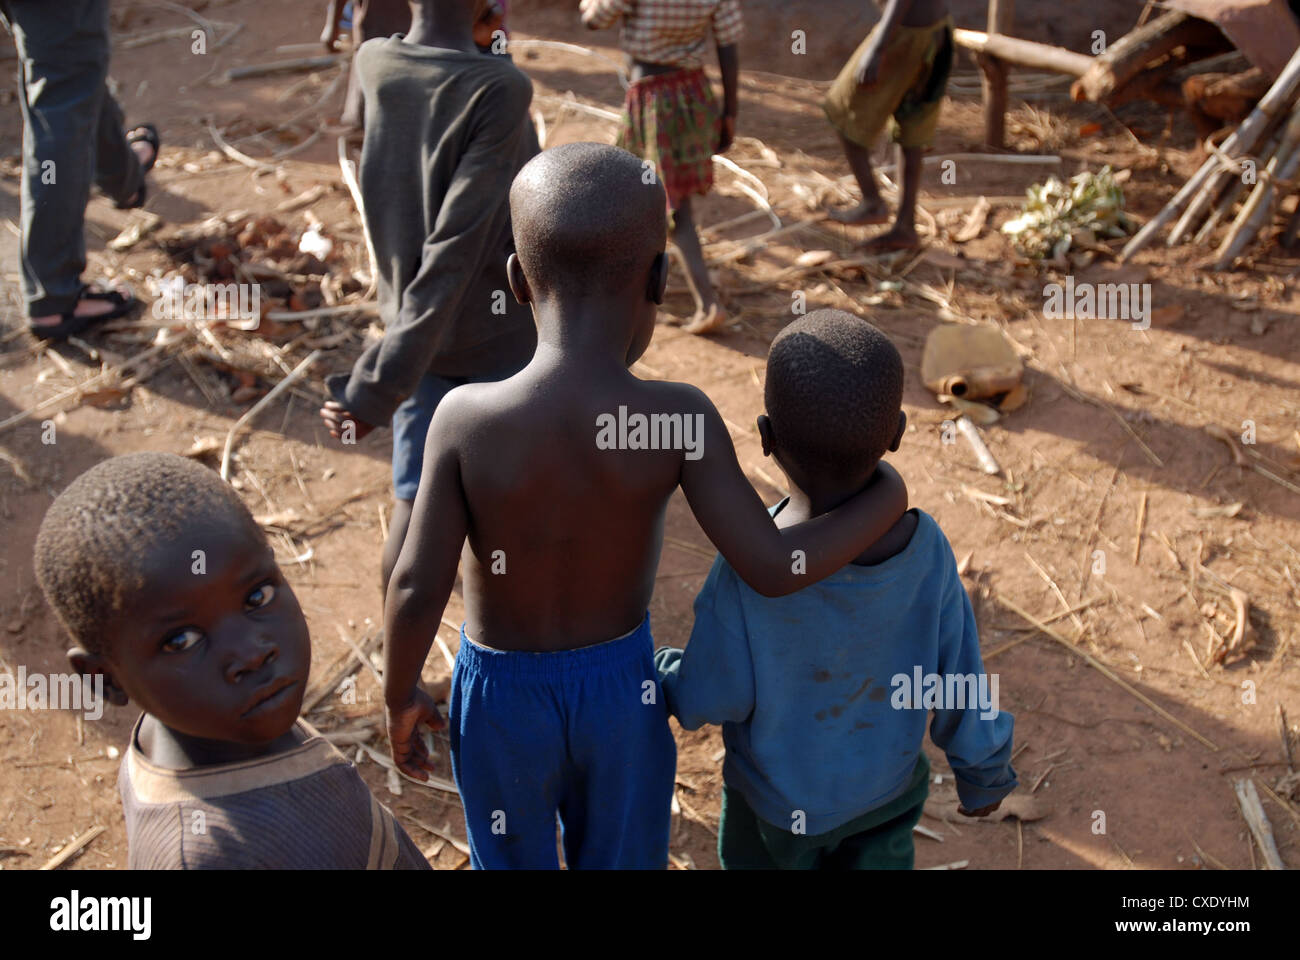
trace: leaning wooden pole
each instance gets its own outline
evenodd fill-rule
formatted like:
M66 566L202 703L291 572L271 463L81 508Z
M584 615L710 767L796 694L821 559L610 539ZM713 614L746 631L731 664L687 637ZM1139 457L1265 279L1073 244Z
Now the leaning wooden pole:
M1008 95L1008 66L1006 62L988 53L976 55L982 75L983 101L986 145L996 149L1005 148L1005 123ZM990 36L1010 34L1014 19L1014 0L988 0L988 32Z
M1219 198L1192 239L1192 243L1198 245L1203 243L1212 233L1225 216L1229 215L1248 186L1243 175L1237 175L1232 177L1228 187ZM1271 134L1263 147L1257 151L1254 159L1257 171L1265 167L1276 151L1283 131L1278 130ZM1208 186L1202 195L1209 191Z
M1190 201L1182 215L1170 232L1166 242L1169 247L1177 246L1201 218L1217 197L1223 193L1230 180L1240 181L1244 172L1238 164L1228 166L1221 164L1219 168ZM1265 164L1276 147L1281 134L1280 127L1284 117L1280 114L1271 120L1261 137L1261 142L1267 145L1254 158L1257 169ZM1244 160L1251 151L1244 149L1237 159Z
M1222 145L1221 152L1229 158L1236 158L1253 148L1268 127L1273 117L1290 104L1300 83L1300 48L1298 48L1274 84L1243 123ZM1173 219L1183 207L1205 184L1220 167L1221 162L1218 156L1211 156L1154 218L1144 225L1122 250L1118 260L1125 263L1135 254L1149 244L1159 231Z
M1212 269L1218 272L1229 268L1272 216L1278 181L1289 181L1300 164L1300 106L1293 110L1276 152L1270 161L1251 195L1243 205L1232 227L1224 238L1216 254Z

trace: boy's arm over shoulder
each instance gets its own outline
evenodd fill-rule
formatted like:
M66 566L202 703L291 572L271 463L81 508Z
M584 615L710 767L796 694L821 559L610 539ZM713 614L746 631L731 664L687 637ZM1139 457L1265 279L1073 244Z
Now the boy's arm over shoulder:
M707 723L742 722L752 714L754 698L753 667L740 597L740 586L735 574L722 558L718 556L694 604L695 621L686 650L664 647L655 652L655 663L669 711L685 729L693 730Z
M620 18L631 14L635 8L635 0L581 0L579 7L580 17L584 25L591 29L605 29L611 26Z
M474 109L468 146L459 159L430 234L423 243L419 270L401 294L396 318L356 362L345 392L347 410L373 426L387 422L400 403L414 392L434 355L439 324L469 309L486 324L496 320L491 303L465 303L466 292L479 289L477 281L490 257L506 256L498 244L507 226L509 188L526 155L532 126L528 111L532 96L532 81L509 61L500 60L500 75L491 79L466 109Z
M831 512L790 527L778 529L740 467L730 435L720 414L702 391L685 383L658 384L676 397L681 409L697 424L697 449L685 451L679 480L692 512L709 538L744 582L764 596L783 596L815 583L844 566L888 531L907 509L907 488L893 468L883 462L865 488Z
M945 566L944 587L941 603L938 669L942 691L964 689L966 702L961 710L953 703L943 703L944 709L936 709L931 724L931 740L945 753L953 771L963 812L975 811L997 804L1017 786L1018 781L1010 760L1013 745L1014 717L999 707L999 676L985 672L980 653L978 632L970 599L961 581L948 540L940 535L942 549L935 552Z

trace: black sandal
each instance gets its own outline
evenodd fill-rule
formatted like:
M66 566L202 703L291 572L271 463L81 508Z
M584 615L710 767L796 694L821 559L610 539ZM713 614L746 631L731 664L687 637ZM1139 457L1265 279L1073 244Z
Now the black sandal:
M114 204L117 209L134 209L142 207L146 201L147 192L144 178L153 168L159 155L161 146L161 139L155 126L151 123L143 123L136 125L126 137L127 146L139 142L148 142L153 148L153 156L146 162L142 163L142 179L141 184L132 202Z
M63 340L78 334L93 325L126 316L140 305L140 301L132 296L125 296L115 290L98 290L84 284L77 295L77 304L83 300L103 300L115 304L114 308L98 315L77 315L74 308L62 314L59 323L47 325L28 324L28 329L31 334L39 339L52 341Z

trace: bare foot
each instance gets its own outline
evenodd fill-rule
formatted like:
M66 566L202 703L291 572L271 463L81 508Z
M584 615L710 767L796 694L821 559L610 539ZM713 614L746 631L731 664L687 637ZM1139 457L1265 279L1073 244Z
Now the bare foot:
M865 201L851 208L831 208L826 211L827 218L840 223L852 225L869 225L885 223L889 221L890 214L887 204L880 200L869 202Z
M921 245L920 239L914 229L895 227L884 233L869 239L860 244L859 248L866 254L885 254L900 251L920 249Z
M113 302L107 300L82 298L78 300L72 312L77 317L91 317L103 315L117 308ZM32 317L29 321L30 325L38 327L43 326L55 326L63 320L63 316L59 314L52 314L39 317ZM109 287L94 286L94 290L115 291L126 297L132 296L130 288L123 285L116 285Z
M717 332L724 326L728 318L727 314L720 304L716 302L706 310L702 309L697 312L690 322L684 325L682 329L687 333L702 335Z

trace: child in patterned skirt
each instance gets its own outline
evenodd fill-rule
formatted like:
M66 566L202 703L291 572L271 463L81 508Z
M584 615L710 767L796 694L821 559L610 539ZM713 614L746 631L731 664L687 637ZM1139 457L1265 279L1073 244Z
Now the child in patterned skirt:
M708 194L713 182L712 155L724 152L733 141L738 107L739 40L744 26L738 0L582 0L580 10L583 23L592 29L604 29L623 18L620 43L630 62L630 80L617 145L652 163L666 191L671 217L672 239L684 259L697 312L684 329L697 335L719 331L727 317L710 280L693 218L692 196ZM701 65L709 29L713 31L724 88L722 110Z

